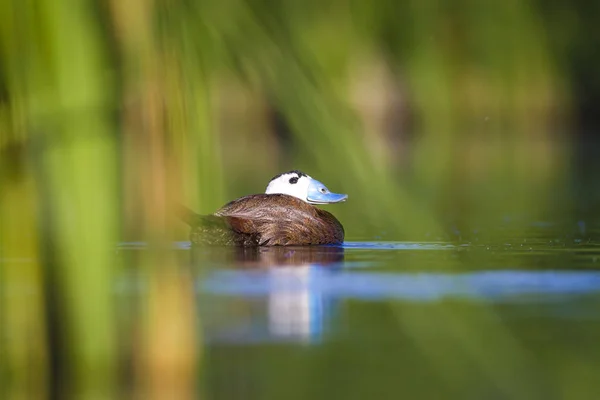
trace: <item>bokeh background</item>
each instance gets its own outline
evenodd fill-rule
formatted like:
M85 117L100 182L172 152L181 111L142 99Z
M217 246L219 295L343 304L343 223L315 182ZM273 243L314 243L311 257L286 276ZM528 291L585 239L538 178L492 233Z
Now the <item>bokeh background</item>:
M246 194L262 192L271 177L288 169L300 169L325 183L332 191L350 194L348 203L328 207L345 225L348 240L491 242L530 236L532 222L549 221L562 227L562 237L580 232L578 218L597 216L596 149L599 94L600 3L586 0L426 1L291 0L278 2L259 0L0 0L0 394L7 399L117 396L121 395L193 397L204 390L196 377L205 373L191 282L172 272L177 263L164 244L186 239L187 230L173 215L173 204L183 203L202 213L211 213L227 201ZM116 250L118 243L143 241L153 249L139 256L148 294L140 304L116 304L113 294L114 278L128 269Z

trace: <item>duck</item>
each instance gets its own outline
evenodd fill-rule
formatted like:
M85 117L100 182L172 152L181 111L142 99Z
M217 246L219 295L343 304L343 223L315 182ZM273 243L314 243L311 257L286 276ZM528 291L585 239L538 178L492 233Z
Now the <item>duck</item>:
M191 227L189 238L192 245L227 245L247 247L268 246L341 245L344 240L345 231L339 220L332 214L315 206L326 204L339 203L347 200L348 195L331 192L324 184L299 170L293 170L274 176L269 182L264 193L248 195L229 202L211 215L200 215L184 206L180 206L180 218Z

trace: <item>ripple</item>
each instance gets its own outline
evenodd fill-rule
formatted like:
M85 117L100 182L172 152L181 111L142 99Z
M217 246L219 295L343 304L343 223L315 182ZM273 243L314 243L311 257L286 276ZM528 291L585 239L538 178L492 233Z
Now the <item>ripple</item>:
M367 242L364 241L360 242L344 242L342 247L346 249L382 250L452 250L457 248L457 246L444 242L411 242L377 241Z

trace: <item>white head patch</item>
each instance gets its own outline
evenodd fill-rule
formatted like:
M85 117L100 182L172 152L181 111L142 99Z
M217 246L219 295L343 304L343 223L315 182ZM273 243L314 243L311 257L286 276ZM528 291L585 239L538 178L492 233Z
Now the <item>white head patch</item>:
M267 194L284 194L296 197L308 203L307 195L308 197L308 189L312 179L311 177L299 171L295 170L281 174L273 178L268 185L265 192Z

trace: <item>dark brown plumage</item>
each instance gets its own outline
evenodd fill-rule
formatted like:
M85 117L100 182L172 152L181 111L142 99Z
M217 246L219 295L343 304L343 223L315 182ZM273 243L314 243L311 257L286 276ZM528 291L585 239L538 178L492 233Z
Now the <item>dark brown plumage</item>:
M295 197L283 194L256 194L243 197L228 203L212 215L202 216L184 208L182 212L182 217L191 227L190 239L193 244L214 245L266 246L341 244L344 239L344 230L342 225L332 214L307 203Z

